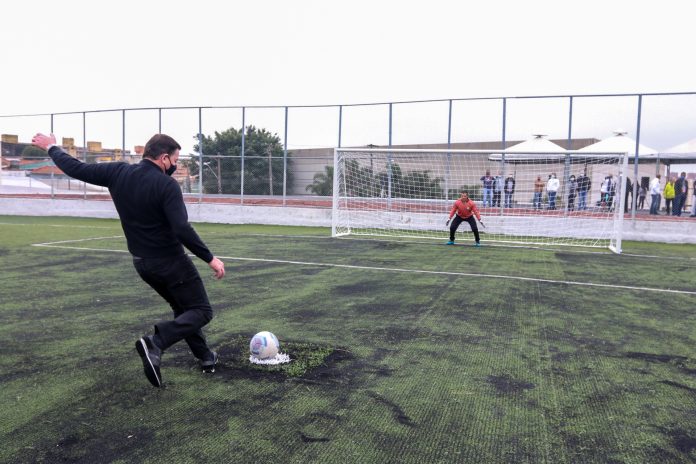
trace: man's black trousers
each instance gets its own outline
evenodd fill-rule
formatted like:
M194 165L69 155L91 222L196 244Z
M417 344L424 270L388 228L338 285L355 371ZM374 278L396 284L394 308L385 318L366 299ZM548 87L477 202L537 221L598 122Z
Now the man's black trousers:
M170 304L175 316L174 320L155 323L155 340L163 351L184 338L196 358L203 359L210 352L201 328L209 322L213 316L212 309L200 275L190 258L186 254L177 257L157 258L134 258L134 266L140 277Z
M474 234L475 240L477 243L480 241L479 234L476 221L473 215L465 219L461 218L459 215L455 214L450 226L450 241L455 241L455 233L458 228L463 221L468 222Z

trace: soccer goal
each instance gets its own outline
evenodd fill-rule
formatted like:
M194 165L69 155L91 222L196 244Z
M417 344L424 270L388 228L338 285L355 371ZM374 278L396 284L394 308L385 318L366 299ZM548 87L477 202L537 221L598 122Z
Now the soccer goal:
M596 153L565 151L544 154L493 150L337 149L334 155L332 236L357 235L448 240L449 230L445 223L455 201L464 190L479 208L485 227L478 226L483 241L528 245L606 247L620 254L627 164L628 158L625 153ZM457 231L457 243L467 243L471 236L469 224L463 223Z

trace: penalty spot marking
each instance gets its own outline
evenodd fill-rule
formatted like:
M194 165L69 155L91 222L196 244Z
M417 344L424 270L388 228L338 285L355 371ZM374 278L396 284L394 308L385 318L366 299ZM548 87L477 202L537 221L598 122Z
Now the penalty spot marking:
M653 292L675 294L696 295L696 291L692 291L608 284L585 282L559 280L517 276L511 276L495 274L470 273L450 271L439 271L399 268L394 268L371 266L365 266L331 263L307 262L302 261L256 258L229 256L219 256L217 258L238 261L261 262L322 267L405 273L436 275L460 276L532 282L589 287ZM126 250L103 249L60 245L60 243L80 242L94 239L81 239L77 240L35 244L31 246L87 251L114 253L130 253ZM117 237L100 237L95 239L104 239Z

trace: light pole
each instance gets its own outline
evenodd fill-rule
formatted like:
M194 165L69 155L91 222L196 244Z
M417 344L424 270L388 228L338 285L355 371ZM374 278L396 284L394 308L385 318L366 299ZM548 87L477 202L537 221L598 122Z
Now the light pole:
M218 194L222 194L221 179L220 177L210 165L210 162L204 162L203 165L209 168L210 172L214 175L217 180L218 190ZM219 167L219 159L218 161L218 169Z

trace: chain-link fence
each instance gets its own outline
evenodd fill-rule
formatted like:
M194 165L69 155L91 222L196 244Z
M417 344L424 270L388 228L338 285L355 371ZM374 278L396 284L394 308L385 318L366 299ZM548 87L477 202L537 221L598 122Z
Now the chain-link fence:
M82 194L105 193L106 189L67 179L43 154L31 149L29 142L35 132L51 132L58 135L58 143L74 156L86 162L141 162L143 144L155 133L168 133L182 145L180 161L175 177L186 195L216 201L252 202L270 199L286 205L290 200L325 200L332 195L333 147L376 147L488 149L503 148L541 133L565 149L577 149L609 136L620 128L636 143L631 155L647 144L657 157L657 166L670 160L659 155L671 147L696 137L696 92L673 93L475 98L349 105L263 107L140 108L29 115L0 115L0 131L2 135L2 175L0 179L0 194Z

